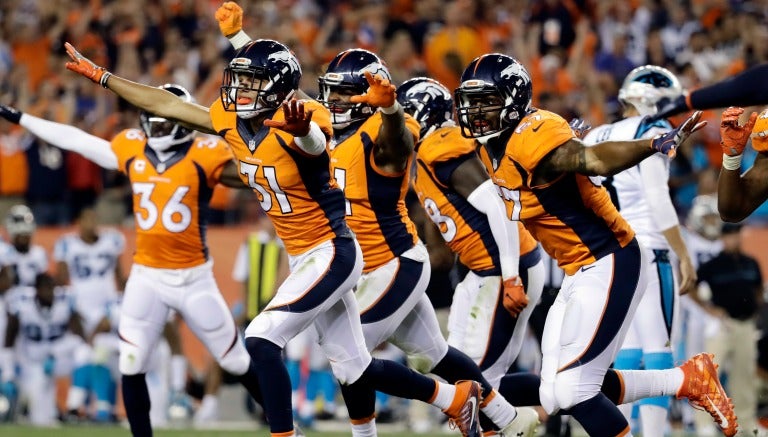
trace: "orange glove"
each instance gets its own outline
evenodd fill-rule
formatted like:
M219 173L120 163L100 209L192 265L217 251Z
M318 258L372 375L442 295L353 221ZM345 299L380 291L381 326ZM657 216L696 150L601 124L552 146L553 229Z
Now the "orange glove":
M503 304L505 309L515 318L524 310L528 303L528 298L526 294L521 280L519 276L516 276L503 281Z
M350 97L350 103L364 103L375 107L388 108L393 106L396 101L396 88L389 80L384 78L378 74L374 76L371 72L365 70L364 75L369 84L369 90L364 94Z
M242 29L243 10L237 3L228 1L222 4L215 12L215 18L217 21L221 32L226 38L237 33Z
M764 109L759 115L752 130L751 139L752 137L752 148L758 152L768 152L768 109Z
M268 119L263 122L264 126L275 128L286 132L296 137L305 137L310 131L310 125L313 111L305 111L304 103L292 98L290 101L283 102L282 106L284 117L284 121Z
M756 122L757 114L753 112L750 116L749 120L743 125L739 125L739 118L743 113L745 109L738 107L729 107L722 113L720 129L721 139L720 145L724 154L728 156L737 156L742 154L748 139Z
M82 75L88 78L94 82L106 88L106 82L111 73L104 68L95 64L77 51L70 43L66 42L65 47L67 53L72 60L72 61L65 64L66 68Z

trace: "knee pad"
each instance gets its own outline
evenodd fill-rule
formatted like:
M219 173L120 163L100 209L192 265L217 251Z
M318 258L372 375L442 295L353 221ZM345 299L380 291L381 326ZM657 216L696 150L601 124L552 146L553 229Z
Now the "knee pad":
M554 383L545 383L543 380L540 384L539 391L540 402L542 407L546 411L548 415L552 415L557 413L560 409L555 396L555 388Z
M119 362L119 370L122 375L136 375L142 373L146 373L146 367L148 359L148 351L126 342L121 341L120 345Z
M568 409L587 400L593 398L600 393L602 380L591 383L582 377L582 369L577 368L564 371L557 374L554 386L554 395L558 406L562 409Z
M614 368L618 370L633 370L640 369L642 364L643 354L641 349L621 349L616 356L614 363Z
M221 368L230 373L239 376L245 374L248 370L251 362L251 358L245 348L240 341L240 339L237 339L235 344L231 350L222 357L217 360Z

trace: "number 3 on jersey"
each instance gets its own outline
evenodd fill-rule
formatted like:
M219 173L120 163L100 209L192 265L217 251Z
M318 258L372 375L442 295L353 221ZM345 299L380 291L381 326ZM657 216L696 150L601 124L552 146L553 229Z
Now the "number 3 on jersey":
M132 184L133 192L140 196L138 208L143 209L144 213L136 210L135 215L139 228L143 230L149 230L155 225L159 217L164 228L173 233L179 233L184 231L190 224L192 220L192 212L190 208L181 202L191 187L185 186L181 186L177 188L164 206L160 212L157 205L151 201L151 195L154 190L156 185L153 183L142 183L136 182Z
M249 186L259 193L261 197L260 202L262 208L265 212L270 210L273 205L272 197L266 189L256 181L256 177L259 165L252 164L240 161L240 173L247 176ZM283 214L292 212L292 207L288 198L284 191L278 185L275 167L269 166L263 166L262 169L264 178L273 192Z

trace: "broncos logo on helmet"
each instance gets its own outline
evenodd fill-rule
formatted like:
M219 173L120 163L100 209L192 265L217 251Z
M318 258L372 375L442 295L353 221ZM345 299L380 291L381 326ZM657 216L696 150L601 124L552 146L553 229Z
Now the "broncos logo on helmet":
M453 125L453 99L448 89L435 80L424 77L418 77L405 81L396 91L398 101L405 111L421 124L420 137L422 139L437 128L447 125Z
M251 118L261 113L276 110L285 100L290 99L298 88L302 73L298 60L286 46L276 41L267 39L260 39L251 42L239 49L224 71L220 95L225 111L237 111L239 118Z
M336 99L331 100L330 96L333 91L340 92L351 95L358 95L367 92L369 85L364 75L366 71L370 72L375 75L379 75L391 81L391 76L383 61L375 53L362 49L349 49L338 54L329 64L325 74L318 78L320 96L318 100L331 112L333 128L341 129L349 126L352 122L365 119L375 112L375 108L363 103L345 103Z
M503 54L496 53L481 56L473 60L464 71L455 94L459 123L463 136L485 141L499 134L506 129L515 127L531 108L532 86L530 75L522 64L514 58Z

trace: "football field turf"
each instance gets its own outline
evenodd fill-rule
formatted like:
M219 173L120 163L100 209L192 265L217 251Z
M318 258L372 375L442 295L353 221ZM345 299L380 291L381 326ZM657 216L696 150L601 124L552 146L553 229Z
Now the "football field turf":
M23 426L7 426L0 423L0 437L7 437L130 437L130 432L125 427L99 426L70 426L58 428L35 428ZM252 437L269 436L269 432L263 428L250 431L198 430L185 429L171 430L158 430L154 432L155 437ZM379 436L428 437L442 437L459 436L459 433L442 433L416 434L405 431L395 431L391 432L379 432ZM348 437L350 432L335 432L305 431L306 437Z

